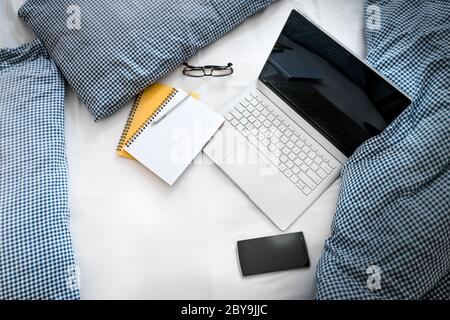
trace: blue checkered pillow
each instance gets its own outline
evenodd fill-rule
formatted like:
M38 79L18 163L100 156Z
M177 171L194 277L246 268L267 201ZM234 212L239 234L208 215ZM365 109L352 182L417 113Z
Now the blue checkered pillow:
M119 1L65 0L51 1L29 0L19 9L19 14L35 32L45 45L49 53L69 83L89 109L96 121L113 113L130 99L193 55L201 48L214 41L250 16L269 5L273 0L188 0L127 0Z
M37 40L14 49L0 49L0 293L0 299L78 299L79 293L77 285L77 269L74 263L69 227L69 216L67 186L67 166L65 153L64 122L64 81L53 62L49 59L43 45Z
M414 98L413 104L382 133L361 146L349 160L342 173L341 191L330 237L327 241L317 269L317 297L321 299L450 299L450 171L450 1L406 0L384 1L366 1L368 61Z

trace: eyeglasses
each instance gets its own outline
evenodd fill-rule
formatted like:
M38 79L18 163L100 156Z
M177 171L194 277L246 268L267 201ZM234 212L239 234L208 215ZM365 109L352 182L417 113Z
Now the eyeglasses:
M210 65L202 66L192 66L186 63L182 63L185 67L183 70L183 75L191 77L205 77L209 76L214 77L222 77L231 75L234 71L232 67L233 63L229 63L225 66Z

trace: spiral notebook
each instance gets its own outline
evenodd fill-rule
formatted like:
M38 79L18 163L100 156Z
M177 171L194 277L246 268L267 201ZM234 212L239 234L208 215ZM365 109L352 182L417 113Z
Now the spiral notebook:
M120 156L125 158L134 159L129 153L124 150L124 146L131 138L148 118L152 116L165 101L169 97L175 92L176 88L159 83L155 83L146 89L140 94L139 94L134 103L129 114L124 128L118 144L116 148L116 153ZM190 93L195 99L199 99L199 95L196 93Z
M147 118L129 140L124 143L123 149L167 183L172 186L175 182L224 122L224 118L199 101L195 99L185 91L181 89L173 89L162 104Z

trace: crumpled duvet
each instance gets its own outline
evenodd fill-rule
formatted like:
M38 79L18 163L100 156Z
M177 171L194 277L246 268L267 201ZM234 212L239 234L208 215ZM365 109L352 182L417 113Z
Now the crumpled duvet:
M403 0L385 1L366 1L365 10L367 25L368 62L413 98L414 102L381 134L363 144L352 156L343 169L341 189L330 238L326 241L324 250L316 271L317 283L316 298L322 299L450 299L450 175L449 170L450 148L450 1Z

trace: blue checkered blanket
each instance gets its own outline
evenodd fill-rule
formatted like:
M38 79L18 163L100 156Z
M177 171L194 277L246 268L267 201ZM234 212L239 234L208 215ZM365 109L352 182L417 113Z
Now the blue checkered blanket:
M78 269L74 262L69 226L69 211L67 185L67 164L65 152L65 126L64 81L56 66L50 59L44 47L38 39L17 48L9 49L0 49L0 299L79 299L78 276Z
M330 238L326 241L325 248L317 268L317 299L450 299L450 184L449 162L450 156L450 1L404 0L384 0L380 1L366 1L368 62L415 99L413 104L381 134L362 145L349 160L342 173L341 190Z

